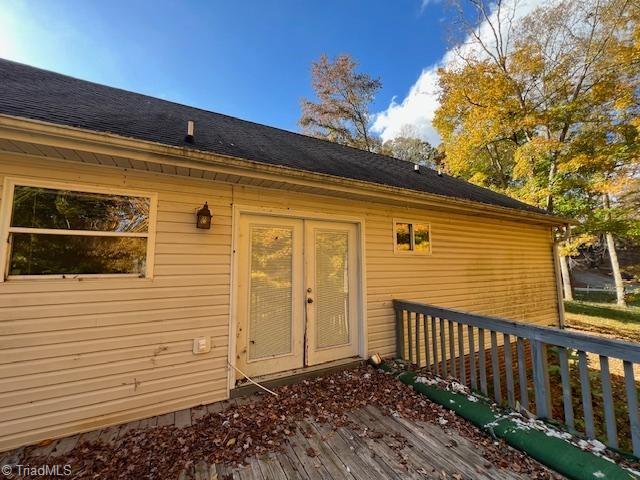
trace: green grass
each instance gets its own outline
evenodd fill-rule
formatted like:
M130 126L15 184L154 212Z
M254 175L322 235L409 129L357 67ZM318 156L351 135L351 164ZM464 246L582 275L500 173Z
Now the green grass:
M628 301L630 306L622 307L615 305L615 294L610 294L606 292L589 292L588 296L586 292L576 292L576 301L564 302L565 308L565 318L567 326L587 332L614 336L623 340L640 342L640 299L631 295Z
M626 324L635 323L640 327L640 307L631 306L626 308L608 304L600 303L595 303L579 301L565 302L565 311L568 313L613 320Z
M590 292L582 291L574 291L574 299L577 301L593 303L610 304L616 304L616 296L615 292L589 291ZM626 298L628 306L634 307L640 307L640 294L636 293L631 294L627 294Z

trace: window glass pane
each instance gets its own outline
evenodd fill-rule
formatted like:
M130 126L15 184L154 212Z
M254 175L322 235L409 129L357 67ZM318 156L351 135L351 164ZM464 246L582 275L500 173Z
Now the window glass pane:
M150 203L149 198L80 192L21 186L16 186L14 192L13 211L12 215L11 226L34 228L125 232L147 232Z
M9 275L100 274L121 274L125 273L145 275L147 238L129 237L58 235L12 233L12 244L9 269Z
M407 223L395 223L396 247L398 251L407 251L411 250L411 224Z
M430 250L429 225L425 224L414 224L413 226L414 240L415 250L419 252L429 252Z

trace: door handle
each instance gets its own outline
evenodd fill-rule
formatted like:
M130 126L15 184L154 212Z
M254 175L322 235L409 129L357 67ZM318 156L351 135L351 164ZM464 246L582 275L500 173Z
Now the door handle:
M307 298L307 303L309 304L313 303L313 299L311 298Z

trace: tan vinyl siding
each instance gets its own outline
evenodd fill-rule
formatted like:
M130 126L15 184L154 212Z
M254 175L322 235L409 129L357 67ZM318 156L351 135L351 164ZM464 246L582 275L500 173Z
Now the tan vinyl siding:
M558 317L551 235L549 227L440 212L361 203L299 195L276 195L249 187L234 187L234 201L241 205L258 205L276 208L360 217L365 220L365 250L367 293L368 351L390 356L395 350L395 327L391 301L395 298L423 301L437 305L546 325L558 323ZM393 217L431 224L432 255L395 254L393 247Z
M23 157L0 159L0 187L5 176L140 190L158 194L154 279L18 280L0 284L0 450L56 436L90 430L95 427L153 415L226 398L229 331L231 259L233 205L290 210L303 213L357 217L364 219L367 335L368 351L390 356L395 350L394 318L391 303L393 298L425 301L437 305L543 324L557 324L557 299L549 227L483 217L401 207L193 179L107 167ZM432 255L398 255L393 250L393 217L431 224ZM207 200L213 213L213 228L209 231L196 230L194 212ZM201 336L212 337L211 353L192 355L192 339Z
M0 175L158 192L158 206L154 279L25 280L0 283L0 420L3 424L0 450L39 439L92 429L97 426L174 410L183 406L220 400L227 397L227 347L228 343L231 219L230 187L183 180L97 167L80 167L43 161L0 161ZM194 212L206 199L216 214L215 227L212 231L198 231L194 225ZM192 340L200 336L212 337L212 352L200 355L192 355Z

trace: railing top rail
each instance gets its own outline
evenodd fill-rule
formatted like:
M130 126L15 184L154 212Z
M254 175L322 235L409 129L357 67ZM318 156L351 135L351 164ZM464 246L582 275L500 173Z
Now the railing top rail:
M640 344L564 330L543 326L527 324L503 319L496 317L484 316L461 311L444 308L418 302L403 300L392 300L395 310L404 310L449 320L468 325L511 335L531 340L538 340L547 344L570 348L605 356L616 358L635 363L640 363Z

